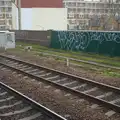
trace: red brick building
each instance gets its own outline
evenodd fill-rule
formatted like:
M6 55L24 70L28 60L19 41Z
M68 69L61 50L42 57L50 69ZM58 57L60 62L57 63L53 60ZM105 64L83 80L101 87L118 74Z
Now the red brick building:
M63 0L21 0L21 7L24 8L30 8L34 7L45 8L62 8L63 6Z

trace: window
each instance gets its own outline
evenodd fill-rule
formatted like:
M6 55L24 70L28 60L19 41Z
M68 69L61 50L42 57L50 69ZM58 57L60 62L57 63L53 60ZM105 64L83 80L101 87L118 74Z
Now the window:
M8 12L11 12L12 10L12 8L10 7L8 7Z
M1 12L5 12L5 8L3 7L1 7Z
M3 1L1 1L1 4L4 5L6 3Z
M6 27L4 26L0 26L0 27L1 30L5 30Z
M13 16L10 14L6 14L6 18L11 18Z
M3 14L0 14L0 18L4 17L3 16Z
M5 3L4 4L8 6L11 6L12 4L12 2L10 1L5 1Z
M78 7L77 12L80 12L82 10L79 8Z
M69 14L69 18L73 18L74 16L74 14Z
M9 20L9 25L12 25L12 20Z

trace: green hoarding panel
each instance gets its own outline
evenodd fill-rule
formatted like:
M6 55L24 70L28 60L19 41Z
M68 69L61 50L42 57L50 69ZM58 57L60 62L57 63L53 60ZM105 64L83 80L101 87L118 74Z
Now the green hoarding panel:
M111 56L120 56L120 32L115 32L109 31L111 32L95 31L52 31L51 38L51 45L49 45L53 48L61 49L65 50L76 51L81 51L92 52L102 54L107 54Z

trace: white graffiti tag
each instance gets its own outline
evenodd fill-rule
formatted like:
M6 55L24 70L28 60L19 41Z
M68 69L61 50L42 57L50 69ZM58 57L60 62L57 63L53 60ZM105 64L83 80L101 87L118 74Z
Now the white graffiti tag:
M103 41L113 41L117 43L120 43L120 33L112 32L96 32L88 31L90 32L86 31L75 32L71 31L57 31L58 40L60 45L61 50L62 49L73 50L85 50L89 45L92 41L98 41L98 44L102 44Z

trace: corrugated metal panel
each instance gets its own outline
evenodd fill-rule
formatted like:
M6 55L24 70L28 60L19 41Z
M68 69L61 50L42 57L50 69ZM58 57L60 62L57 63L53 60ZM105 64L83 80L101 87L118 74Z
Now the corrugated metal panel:
M41 8L39 7L44 8L62 8L63 6L63 0L21 0L21 7L23 8L27 8L38 7Z

